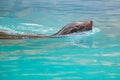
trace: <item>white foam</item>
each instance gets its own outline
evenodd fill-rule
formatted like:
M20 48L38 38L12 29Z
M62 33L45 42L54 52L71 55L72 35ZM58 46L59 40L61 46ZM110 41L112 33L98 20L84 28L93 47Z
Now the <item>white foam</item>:
M98 33L96 32L100 32L100 29L98 28L93 28L92 33L93 34Z
M43 25L31 23L21 23L19 24L30 26L43 26Z

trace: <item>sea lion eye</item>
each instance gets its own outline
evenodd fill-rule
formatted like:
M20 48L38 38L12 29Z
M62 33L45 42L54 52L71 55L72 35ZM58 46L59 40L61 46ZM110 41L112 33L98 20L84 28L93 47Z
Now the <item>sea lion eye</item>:
M78 26L77 24L76 28L80 27Z

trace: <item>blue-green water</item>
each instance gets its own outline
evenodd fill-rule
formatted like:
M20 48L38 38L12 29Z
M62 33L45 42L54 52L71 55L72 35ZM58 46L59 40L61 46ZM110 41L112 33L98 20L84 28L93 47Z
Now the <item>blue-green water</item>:
M92 32L86 32L82 35L76 34L58 38L34 39L12 40L0 40L0 80L120 80L120 0L0 0L0 29L10 33L17 34L15 33L24 34L42 34L49 35L53 34L59 30L65 25L71 22L76 21L80 21L93 20L94 24Z

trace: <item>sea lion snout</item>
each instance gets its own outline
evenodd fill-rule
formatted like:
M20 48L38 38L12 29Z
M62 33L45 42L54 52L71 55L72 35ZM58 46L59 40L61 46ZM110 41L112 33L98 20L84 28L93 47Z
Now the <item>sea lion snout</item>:
M93 21L89 20L91 21L87 21L84 23L86 27L85 26L86 30L92 30Z
M87 22L92 24L94 22L90 20L91 21L87 21Z
M85 24L89 26L92 26L93 22L94 21L86 21Z

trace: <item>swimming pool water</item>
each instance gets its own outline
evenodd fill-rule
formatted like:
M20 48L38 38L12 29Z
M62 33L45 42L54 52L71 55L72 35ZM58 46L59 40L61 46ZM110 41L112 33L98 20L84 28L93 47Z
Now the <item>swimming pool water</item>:
M77 34L55 38L35 39L10 40L0 40L0 80L120 80L120 21L120 0L6 0L0 0L0 30L5 31L12 34L36 34L51 35L55 33L61 29L65 25L71 22L76 21L82 21L93 20L94 24L93 26L93 30L88 32Z

